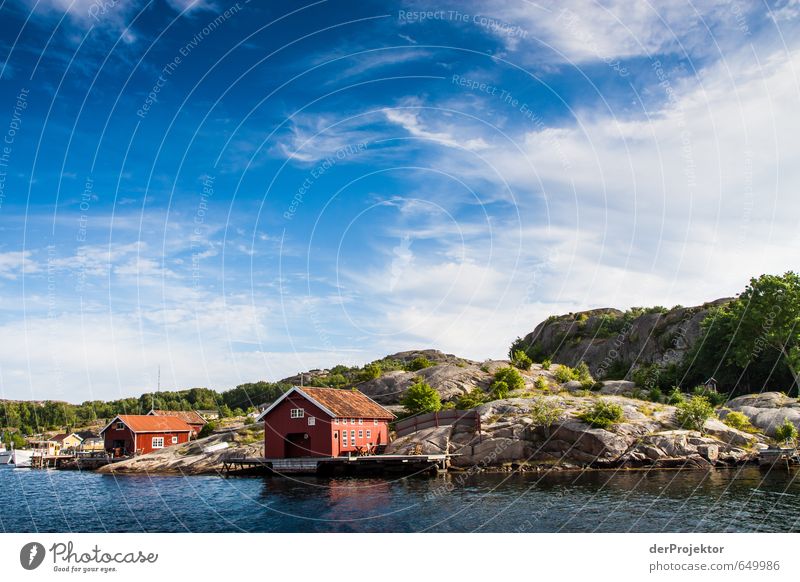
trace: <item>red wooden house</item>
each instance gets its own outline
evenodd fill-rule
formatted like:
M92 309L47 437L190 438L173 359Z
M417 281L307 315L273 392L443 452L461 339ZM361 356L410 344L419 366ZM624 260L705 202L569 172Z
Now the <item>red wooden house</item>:
M151 416L171 416L179 418L191 426L194 431L194 436L198 435L207 422L199 413L193 410L187 411L177 411L159 410L153 409L147 414Z
M119 415L100 431L100 435L104 438L105 450L117 456L149 453L170 446L188 442L193 431L192 427L182 420L173 416L129 415Z
M394 415L359 391L353 390L311 387L294 387L285 393L261 414L257 420L263 420L265 425L265 458L333 457L355 453L373 453L378 446L388 444L388 423L393 419Z

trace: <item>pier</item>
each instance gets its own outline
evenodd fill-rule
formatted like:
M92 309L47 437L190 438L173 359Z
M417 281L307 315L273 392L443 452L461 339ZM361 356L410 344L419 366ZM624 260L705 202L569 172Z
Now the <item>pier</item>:
M270 474L274 475L295 474L320 475L411 474L427 474L434 475L448 470L451 454L439 454L393 455L372 455L328 457L266 458L231 457L223 460L223 472L225 476Z
M32 455L30 469L37 469L83 470L94 470L102 466L119 461L124 460L124 458L114 458L104 452L100 453L60 455Z
M800 457L796 448L784 448L776 447L772 448L762 449L759 453L758 461L761 468L787 468L800 464Z

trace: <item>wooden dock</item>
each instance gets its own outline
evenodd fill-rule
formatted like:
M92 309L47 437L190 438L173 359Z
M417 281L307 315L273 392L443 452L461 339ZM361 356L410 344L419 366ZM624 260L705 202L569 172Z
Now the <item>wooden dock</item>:
M124 458L114 458L104 452L100 453L60 455L34 455L31 459L31 469L39 469L82 470L94 470L102 466L119 461L124 460Z
M432 475L447 471L449 460L454 455L444 454L418 455L373 455L330 457L307 457L278 459L235 457L229 457L223 461L223 472L226 476L233 475L261 474L274 475L296 474L335 475L394 474L427 474Z
M784 468L788 469L791 466L800 464L800 457L796 448L788 448L773 447L759 451L759 466L765 468Z

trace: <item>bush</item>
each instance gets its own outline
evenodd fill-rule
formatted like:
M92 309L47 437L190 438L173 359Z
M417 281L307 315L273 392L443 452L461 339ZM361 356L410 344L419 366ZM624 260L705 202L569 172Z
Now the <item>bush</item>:
M685 398L679 387L675 386L670 392L668 396L667 403L671 405L677 405L685 401Z
M439 393L423 380L419 378L411 385L402 399L401 403L409 414L415 414L440 411L442 405Z
M462 395L458 398L456 405L459 410L468 410L481 405L486 401L486 397L482 390L475 388L469 392Z
M496 371L494 375L494 379L490 387L491 392L494 399L502 399L507 397L510 392L523 389L526 386L524 380L518 371L512 367L503 367Z
M255 423L255 421L254 417L250 416L246 416L243 422L244 425L251 425Z
M682 427L701 431L706 420L713 416L714 409L710 401L704 396L699 396L695 395L690 400L685 400L677 405L676 410L676 419Z
M552 363L550 358L547 358L543 360L541 365L542 365L543 370L549 370L551 366Z
M366 365L363 369L359 371L358 376L358 381L366 381L379 378L382 375L383 371L380 365L375 362Z
M550 426L560 420L564 410L555 403L543 398L536 398L531 405L530 413L534 426Z
M654 387L649 390L648 395L648 399L652 401L652 402L661 403L663 399L663 393L660 388Z
M549 384L547 380L542 376L538 376L534 381L534 388L545 391L549 389Z
M624 413L621 406L604 400L598 400L592 407L582 412L578 417L583 421L589 424L593 427L607 429L612 425L624 420Z
M713 406L718 406L726 402L727 398L726 394L716 392L707 388L706 386L701 385L694 388L693 393L696 396L700 396L704 397L710 401Z
M749 433L753 433L758 432L751 423L748 417L742 413L737 411L732 411L727 414L723 420L724 424L732 428Z
M433 363L429 361L425 356L419 356L410 361L406 367L406 371L417 371L433 366Z
M217 429L219 423L211 421L204 425L198 435L198 438L204 438L211 435L213 431Z
M521 350L516 350L513 354L511 361L513 366L519 369L524 370L530 370L533 362L529 356L525 352Z
M563 384L572 380L573 378L573 373L571 368L567 366L563 365L559 365L556 369L554 373L554 377L556 381Z
M776 441L786 443L797 441L798 435L798 430L794 424L789 419L785 419L783 423L776 428L775 435Z

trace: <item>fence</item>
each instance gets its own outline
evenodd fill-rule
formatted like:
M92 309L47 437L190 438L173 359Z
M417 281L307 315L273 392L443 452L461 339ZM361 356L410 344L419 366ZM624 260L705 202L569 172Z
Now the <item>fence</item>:
M452 409L438 412L420 414L398 421L395 425L397 437L405 436L414 432L428 428L442 426L457 426L466 430L480 431L480 415L474 410L467 411L453 410Z

